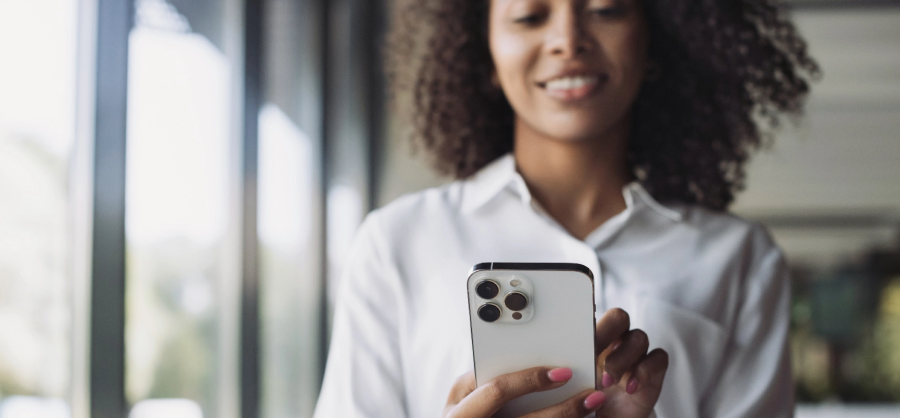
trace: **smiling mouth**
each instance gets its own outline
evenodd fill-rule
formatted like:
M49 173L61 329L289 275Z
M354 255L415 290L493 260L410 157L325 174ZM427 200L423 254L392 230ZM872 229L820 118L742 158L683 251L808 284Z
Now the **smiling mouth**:
M581 99L591 94L597 90L599 86L606 82L609 78L607 74L593 74L589 75L579 75L559 77L542 83L536 83L552 97L562 100L568 101Z

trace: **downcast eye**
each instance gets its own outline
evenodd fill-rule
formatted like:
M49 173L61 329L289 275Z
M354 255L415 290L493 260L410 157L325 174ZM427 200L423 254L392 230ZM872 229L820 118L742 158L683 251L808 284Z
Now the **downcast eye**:
M514 22L518 24L528 25L530 26L539 24L543 19L542 15L536 14L532 14L524 16L514 19Z
M620 7L607 7L606 8L594 9L590 12L600 17L606 18L610 18L620 16L624 10Z

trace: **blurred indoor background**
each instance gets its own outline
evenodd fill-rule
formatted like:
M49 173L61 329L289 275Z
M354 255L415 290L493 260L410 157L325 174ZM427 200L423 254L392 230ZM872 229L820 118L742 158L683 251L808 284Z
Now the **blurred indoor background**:
M386 108L380 50L391 0L0 0L0 418L170 417L175 418L309 417L314 407L327 349L331 292L348 245L365 214L401 195L448 181L429 172L425 156L410 148L403 121ZM793 353L799 417L900 417L900 0L793 0L785 3L823 69L823 79L815 85L805 118L784 128L750 166L748 187L732 210L767 225L789 257L793 271Z

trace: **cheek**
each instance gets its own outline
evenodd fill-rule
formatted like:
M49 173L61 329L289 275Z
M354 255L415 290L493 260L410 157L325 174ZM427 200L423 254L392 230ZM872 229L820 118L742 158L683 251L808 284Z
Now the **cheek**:
M522 37L500 34L492 34L490 47L495 67L503 89L510 101L523 97L527 94L530 77L530 70L534 61L533 49L528 41Z
M621 70L623 75L628 78L628 84L639 83L642 78L646 63L647 36L642 28L627 28L608 38L611 42L607 42L609 57L613 64Z

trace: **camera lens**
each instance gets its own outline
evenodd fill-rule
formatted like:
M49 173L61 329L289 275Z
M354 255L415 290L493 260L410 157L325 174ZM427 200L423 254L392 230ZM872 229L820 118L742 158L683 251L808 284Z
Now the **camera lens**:
M476 292L481 298L486 299L492 299L498 295L499 291L499 286L495 282L488 280L484 280L478 284L476 288Z
M504 302L505 306L511 310L516 311L524 310L528 303L526 296L519 292L511 292L506 295Z
M501 314L501 309L496 305L492 303L486 303L479 308L477 313L478 313L479 318L486 322L495 322L500 318Z

